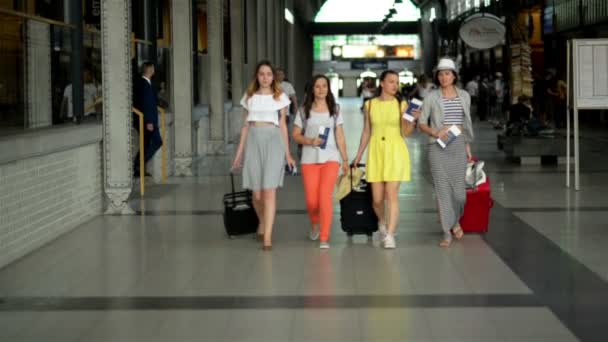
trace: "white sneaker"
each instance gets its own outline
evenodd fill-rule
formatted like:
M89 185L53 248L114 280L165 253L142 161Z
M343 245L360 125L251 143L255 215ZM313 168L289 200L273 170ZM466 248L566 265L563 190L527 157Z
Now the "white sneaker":
M329 243L327 242L320 242L319 248L322 249L329 249L330 247Z
M319 235L320 235L319 229L315 229L314 231L310 231L309 236L309 238L311 241L315 241L319 239Z
M384 239L383 238L384 248L387 249L392 249L396 248L396 243L393 235L389 234L388 233Z
M380 241L384 241L384 240L388 233L387 229L386 224L380 224L379 222L378 226L378 230L379 238Z

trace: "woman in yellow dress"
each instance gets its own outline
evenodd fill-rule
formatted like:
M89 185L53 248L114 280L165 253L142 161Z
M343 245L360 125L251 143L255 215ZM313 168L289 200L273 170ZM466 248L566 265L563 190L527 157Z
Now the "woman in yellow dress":
M399 216L399 208L398 193L401 182L410 182L410 163L409 152L404 137L408 135L413 131L415 123L402 118L408 104L398 96L399 83L399 76L397 72L390 70L382 72L380 79L380 86L376 97L366 102L364 109L364 126L357 155L353 163L358 165L365 150L369 146L368 157L366 165L367 173L366 179L372 185L373 201L374 210L379 219L378 229L383 247L389 249L396 248L394 236ZM420 110L416 110L412 113L415 119L420 115ZM385 214L385 199L388 207L388 218Z

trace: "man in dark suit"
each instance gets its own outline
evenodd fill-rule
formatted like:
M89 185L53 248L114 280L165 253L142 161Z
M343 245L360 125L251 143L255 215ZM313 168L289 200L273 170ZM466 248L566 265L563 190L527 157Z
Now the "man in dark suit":
M147 163L154 155L163 144L159 129L158 120L158 113L157 106L158 100L156 91L151 81L155 72L154 64L150 62L145 62L142 66L142 74L140 78L135 81L133 106L144 114L144 161ZM139 163L139 151L134 161L134 176L138 177L140 172ZM135 128L139 133L139 117L133 113L133 124Z

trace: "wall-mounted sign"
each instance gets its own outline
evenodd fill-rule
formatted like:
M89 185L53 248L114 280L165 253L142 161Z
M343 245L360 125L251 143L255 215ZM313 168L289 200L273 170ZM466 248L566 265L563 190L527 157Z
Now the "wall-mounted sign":
M387 61L352 61L351 64L351 69L361 70L374 69L380 70L384 70L388 68L388 64Z
M86 0L85 5L85 22L96 27L96 28L100 29L101 9L101 0Z
M499 18L493 15L486 13L478 13L469 17L463 22L459 31L459 34L462 40L468 45L474 48L481 49L487 49L492 48L504 42L505 36L505 26L503 21Z

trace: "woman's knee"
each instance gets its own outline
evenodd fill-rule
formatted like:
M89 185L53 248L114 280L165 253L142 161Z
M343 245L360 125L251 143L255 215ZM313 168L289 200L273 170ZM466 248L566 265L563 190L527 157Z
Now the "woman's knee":
M262 191L254 191L253 194L253 201L256 202L261 203L262 199L263 201Z
M375 208L382 208L384 205L384 197L374 197L372 203Z
M263 190L262 192L262 196L264 201L270 201L275 200L276 196L276 189L271 189L269 190Z

